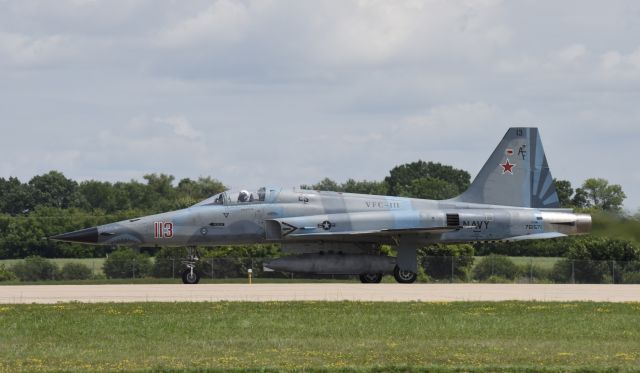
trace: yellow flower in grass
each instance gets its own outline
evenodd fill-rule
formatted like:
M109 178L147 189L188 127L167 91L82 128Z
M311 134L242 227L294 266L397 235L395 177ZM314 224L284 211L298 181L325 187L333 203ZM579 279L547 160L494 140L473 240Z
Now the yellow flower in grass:
M636 356L632 353L617 353L615 356L616 358L621 359L627 361L631 361L636 359Z
M559 356L573 356L574 354L575 353L565 352L560 352L556 355Z

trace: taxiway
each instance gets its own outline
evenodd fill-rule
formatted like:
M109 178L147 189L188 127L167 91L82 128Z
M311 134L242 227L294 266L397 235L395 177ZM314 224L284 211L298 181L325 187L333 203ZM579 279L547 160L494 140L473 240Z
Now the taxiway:
M435 302L464 301L505 301L509 300L532 301L584 301L619 302L640 302L640 285L591 285L523 284L410 284L295 284L209 284L187 285L178 284L144 285L36 285L0 286L0 304L15 304L73 302L168 302L241 301L257 302L270 301L368 301L395 302L412 301Z

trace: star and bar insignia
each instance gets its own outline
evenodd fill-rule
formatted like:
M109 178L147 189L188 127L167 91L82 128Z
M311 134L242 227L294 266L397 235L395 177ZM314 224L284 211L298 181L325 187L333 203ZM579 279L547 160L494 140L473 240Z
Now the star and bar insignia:
M316 226L319 228L321 228L325 230L329 230L333 227L335 227L335 224L330 222L331 221L326 220Z

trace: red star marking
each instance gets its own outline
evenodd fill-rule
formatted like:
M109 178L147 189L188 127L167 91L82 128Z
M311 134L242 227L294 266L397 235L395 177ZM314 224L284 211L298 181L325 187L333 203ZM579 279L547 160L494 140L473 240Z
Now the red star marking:
M505 163L501 164L499 164L503 169L503 174L507 173L513 174L513 167L517 165L515 164L511 164L508 158Z

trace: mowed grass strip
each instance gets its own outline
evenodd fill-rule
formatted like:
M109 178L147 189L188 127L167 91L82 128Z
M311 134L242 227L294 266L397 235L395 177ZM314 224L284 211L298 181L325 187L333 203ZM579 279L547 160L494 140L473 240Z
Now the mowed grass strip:
M72 371L206 369L221 371L230 369L253 370L268 368L273 370L370 371L418 371L424 368L434 371L640 371L640 303L594 303L481 302L431 303L303 302L222 303L164 303L20 305L0 305L0 372L21 372L68 370Z

